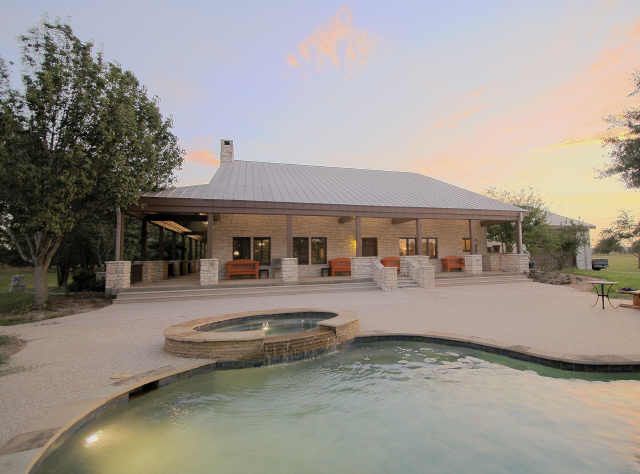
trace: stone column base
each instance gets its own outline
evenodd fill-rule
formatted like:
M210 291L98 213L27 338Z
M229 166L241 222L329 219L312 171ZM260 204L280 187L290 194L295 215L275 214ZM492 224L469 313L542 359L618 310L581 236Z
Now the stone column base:
M483 269L483 260L482 255L478 254L468 254L464 256L464 260L465 266L464 270L466 273L477 274L482 273Z
M108 294L113 294L118 292L118 290L123 289L130 288L131 284L131 261L106 261L105 288L105 292Z
M142 261L142 282L149 282L160 281L168 278L168 267L167 262L160 260L156 260L152 261Z
M211 259L200 259L199 268L200 266L200 285L203 286L214 285L218 284L219 280L219 260L215 258Z
M351 257L351 278L373 278L373 265L378 261L378 257Z
M298 263L297 258L281 258L281 268L282 280L286 282L296 282L299 280Z

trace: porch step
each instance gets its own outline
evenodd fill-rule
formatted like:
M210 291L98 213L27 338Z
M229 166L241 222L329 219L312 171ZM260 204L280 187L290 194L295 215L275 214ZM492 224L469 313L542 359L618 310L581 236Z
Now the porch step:
M418 284L413 279L405 277L399 277L397 281L397 287L400 288L413 288L418 287Z
M176 301L186 299L217 298L244 296L264 296L294 294L317 293L351 291L362 291L379 290L375 282L368 280L364 281L314 284L290 284L258 286L217 287L201 288L196 287L190 288L153 290L149 289L132 289L118 294L114 301L115 304L167 301Z
M466 275L454 276L437 276L435 280L436 287L464 286L468 285L491 284L520 283L530 281L528 277L524 274L516 273L492 273L492 274Z

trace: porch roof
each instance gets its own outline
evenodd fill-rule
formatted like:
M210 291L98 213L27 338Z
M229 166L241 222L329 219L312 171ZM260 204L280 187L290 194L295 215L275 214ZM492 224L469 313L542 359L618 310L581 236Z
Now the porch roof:
M143 195L142 202L148 205L163 203L192 208L188 201L203 203L209 201L216 212L220 206L251 207L248 203L260 203L259 207L312 209L318 206L349 212L366 208L374 214L377 210L385 214L397 211L402 215L418 210L461 211L481 211L479 215L516 216L523 209L417 173L261 162L235 160L221 166L208 184L173 188Z

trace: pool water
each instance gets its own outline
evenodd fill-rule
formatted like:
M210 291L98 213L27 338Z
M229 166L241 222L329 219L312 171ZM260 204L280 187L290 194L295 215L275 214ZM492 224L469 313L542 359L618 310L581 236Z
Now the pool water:
M305 331L317 327L318 322L333 316L319 315L304 315L293 317L286 317L264 316L255 317L239 322L231 322L212 329L217 332L251 331L262 330L266 336L271 336L291 333Z
M305 361L258 368L220 371L199 375L161 388L104 413L50 454L38 472L56 473L292 473L556 473L640 473L640 381L593 375L579 379L577 374L514 361L477 351L417 342L378 342L357 344L353 348Z

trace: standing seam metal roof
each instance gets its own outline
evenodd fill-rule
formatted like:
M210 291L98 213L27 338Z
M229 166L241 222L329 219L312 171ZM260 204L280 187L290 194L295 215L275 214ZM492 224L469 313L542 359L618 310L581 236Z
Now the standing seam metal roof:
M378 206L418 208L492 210L503 211L520 211L520 208L417 173L276 163L235 160L220 167L208 184L174 188L152 193L145 193L144 197L156 197L292 203Z

